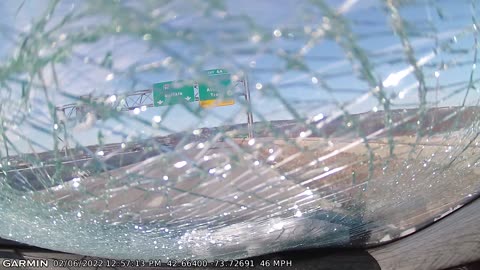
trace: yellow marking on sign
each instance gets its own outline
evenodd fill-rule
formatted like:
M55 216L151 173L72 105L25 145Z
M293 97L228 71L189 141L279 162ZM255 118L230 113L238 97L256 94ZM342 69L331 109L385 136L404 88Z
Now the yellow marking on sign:
M209 108L223 106L228 106L236 104L234 99L229 99L231 100L206 100L200 101L200 106L203 108Z

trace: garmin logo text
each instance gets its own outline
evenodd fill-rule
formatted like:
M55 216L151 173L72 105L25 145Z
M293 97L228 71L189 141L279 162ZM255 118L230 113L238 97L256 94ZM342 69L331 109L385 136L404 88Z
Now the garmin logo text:
M1 263L2 266L6 268L23 268L27 267L36 268L43 268L41 267L47 268L48 266L48 260L46 259L4 259Z

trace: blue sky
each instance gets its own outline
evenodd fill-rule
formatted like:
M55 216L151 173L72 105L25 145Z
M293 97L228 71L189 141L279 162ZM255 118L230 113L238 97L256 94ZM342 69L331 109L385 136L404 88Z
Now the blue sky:
M193 76L188 68L200 62L195 71L213 68L226 68L232 71L246 70L249 78L253 105L257 121L260 115L268 120L292 119L291 115L265 85L274 84L282 97L295 105L295 110L306 119L319 114L330 115L336 110L335 103L353 103L348 108L353 114L382 108L375 98L367 94L371 89L367 83L361 79L346 56L346 52L336 41L329 39L317 39L302 58L309 70L321 75L334 91L328 92L317 83L311 72L289 70L286 66L286 61L277 55L266 54L267 50L300 52L308 43L315 31L324 21L320 11L306 1L267 1L248 1L226 1L227 13L231 16L242 15L247 16L270 35L268 41L256 41L258 34L245 24L222 19L223 13L219 12L210 17L205 17L201 10L201 2L189 1L176 1L168 6L159 5L150 14L160 13L166 16L159 28L188 29L195 33L195 42L189 43L176 41L164 42L168 48L184 58L185 62L177 62L186 73L180 74L171 70L156 70L136 74L137 83L133 88L131 78L124 73L134 65L169 62L169 54L141 36L115 35L106 36L96 43L78 46L74 48L75 56L68 62L57 67L61 90L76 95L91 94L99 96L150 88L153 83L188 78ZM454 50L466 49L467 53L454 54L440 51L434 55L435 38L410 35L410 41L424 73L427 86L434 87L437 82L436 71L439 85L468 81L472 69L474 40L471 7L468 1L440 1L437 6L420 2L401 9L400 14L417 29L436 36L439 44L449 44ZM341 10L348 20L361 48L377 56L370 56L374 76L388 86L385 90L398 108L418 106L416 79L403 52L399 38L391 31L390 18L379 1L332 1L327 1L335 10ZM10 59L18 46L18 34L22 31L28 32L29 26L39 18L48 1L26 1L20 10L18 1L0 1L0 24L6 29L16 29L12 33L0 32L0 59ZM162 120L161 125L177 131L191 130L201 127L208 127L247 122L243 106L237 105L206 110L204 117L198 118L180 106L175 106L169 115ZM84 145L96 144L99 129L106 135L106 142L120 142L125 139L120 136L109 135L109 129L115 129L127 135L166 135L162 131L133 120L136 116L150 122L168 108L151 108L137 116L126 112L122 118L128 125L122 125L115 121L99 122L89 130L74 133L75 140ZM48 128L53 125L38 90L35 96L39 101L33 104L34 118ZM37 132L27 125L20 125L18 129L51 150L51 136ZM70 10L81 10L85 2L69 1L62 2L54 16L59 18ZM441 106L460 105L465 92L446 99L448 91L438 93ZM68 104L72 101L54 91L52 75L46 69L45 76L52 90L52 97L56 105ZM110 51L113 56L113 71L91 63L100 60ZM10 132L9 136L23 151L29 151L26 143ZM450 63L445 71L429 64L441 62ZM473 90L468 100L475 105L480 95ZM60 44L62 37L68 40L69 34L66 30L56 33ZM237 53L238 48L251 49L256 53L247 55ZM428 94L428 100L433 101L438 97L434 91ZM437 8L444 11L446 18L442 19L438 16ZM471 63L456 67L452 61ZM142 1L125 3L133 5L142 5ZM428 30L428 22L437 30ZM12 36L17 38L15 43L10 40ZM240 37L240 41L231 41L236 37ZM296 101L310 102L305 105Z

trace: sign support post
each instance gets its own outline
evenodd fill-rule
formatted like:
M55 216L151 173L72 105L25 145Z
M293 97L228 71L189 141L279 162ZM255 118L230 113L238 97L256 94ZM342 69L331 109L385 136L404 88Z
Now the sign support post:
M243 79L244 91L244 95L246 100L247 106L247 118L248 136L250 138L254 138L253 116L251 109L251 102L249 85L247 75L245 74Z

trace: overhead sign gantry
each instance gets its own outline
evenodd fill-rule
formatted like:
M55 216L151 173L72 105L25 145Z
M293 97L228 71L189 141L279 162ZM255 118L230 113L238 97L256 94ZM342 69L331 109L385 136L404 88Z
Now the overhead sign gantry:
M247 114L248 134L250 138L254 138L253 127L253 115L251 111L250 94L247 76L237 80L232 80L231 74L226 69L212 69L204 71L205 77L203 80L192 80L170 81L158 83L154 84L152 88L128 93L122 96L111 95L103 99L99 98L92 99L88 98L93 104L103 100L107 101L119 111L126 111L142 109L149 107L155 107L166 106L196 102L203 108L209 108L221 106L235 105L235 96L240 95L245 97L247 108ZM61 114L63 119L68 119L74 117L78 119L83 117L85 113L89 111L87 104L69 104L55 109ZM234 90L240 85L243 89L243 93L239 93Z

